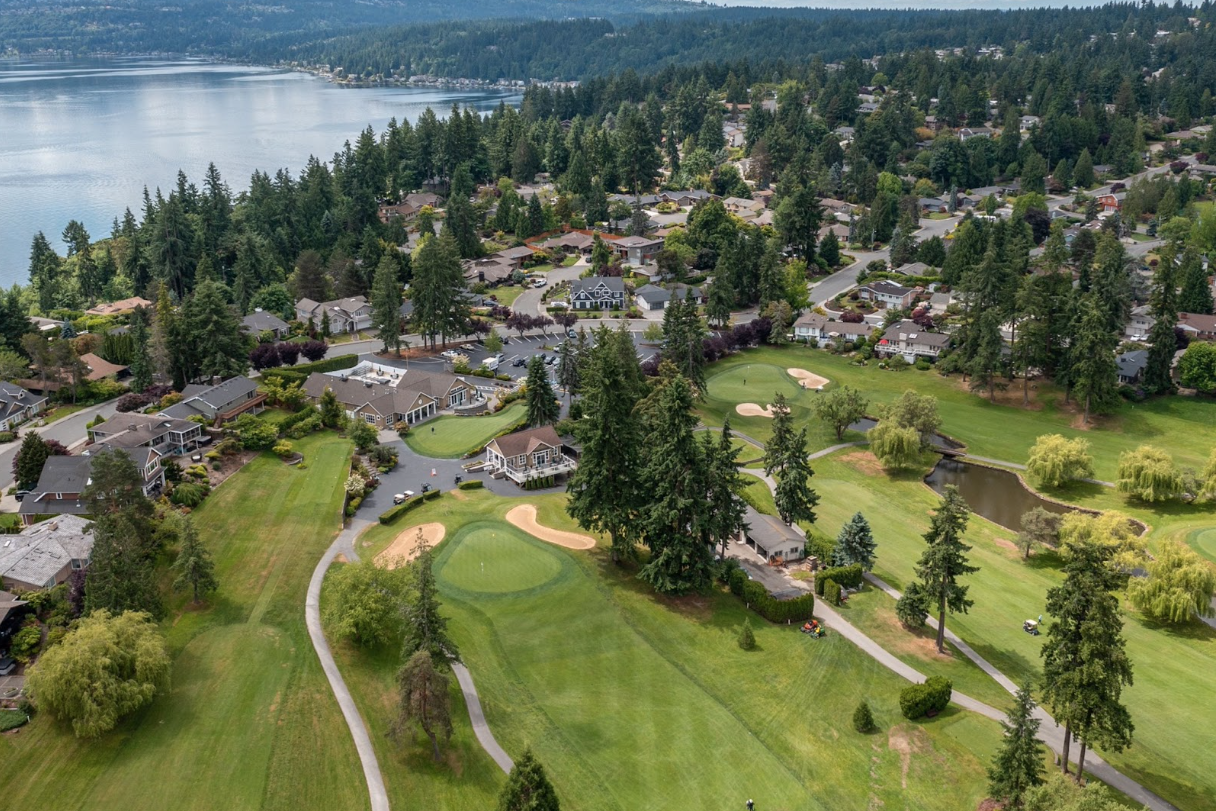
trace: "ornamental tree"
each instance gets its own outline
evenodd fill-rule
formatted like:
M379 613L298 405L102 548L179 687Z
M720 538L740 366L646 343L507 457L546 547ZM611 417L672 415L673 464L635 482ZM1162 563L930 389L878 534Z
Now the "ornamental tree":
M1206 618L1214 614L1211 602L1216 586L1216 569L1184 543L1175 539L1169 539L1162 542L1155 557L1146 564L1147 577L1131 579L1128 590L1131 601L1142 613L1159 621L1176 624L1189 621L1193 613Z
M1138 500L1148 502L1165 501L1179 496L1184 490L1184 481L1182 473L1168 453L1151 445L1141 445L1136 450L1122 453L1119 459L1116 486L1117 490Z
M1039 436L1030 451L1027 466L1028 473L1042 486L1054 488L1059 487L1069 481L1093 476L1092 456L1089 452L1089 442L1081 438L1070 440L1057 433Z

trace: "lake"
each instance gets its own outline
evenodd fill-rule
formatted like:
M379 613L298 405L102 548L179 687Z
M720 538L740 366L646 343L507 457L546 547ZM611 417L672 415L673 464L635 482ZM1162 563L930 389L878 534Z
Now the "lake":
M61 231L70 219L81 220L95 240L109 234L113 219L129 207L139 216L143 188L173 188L179 167L199 186L208 163L213 161L235 194L247 187L252 171L287 168L297 175L311 154L327 160L370 123L379 133L392 117L413 122L429 105L443 118L455 102L485 113L504 101L518 104L519 94L508 91L411 88L342 88L305 73L201 61L146 58L114 58L65 61L0 60L0 284L28 283L28 254L33 235L41 230L62 253Z

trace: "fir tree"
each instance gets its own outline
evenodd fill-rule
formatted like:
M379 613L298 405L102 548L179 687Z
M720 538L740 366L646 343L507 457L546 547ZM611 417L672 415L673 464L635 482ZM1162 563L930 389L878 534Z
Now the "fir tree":
M543 767L528 748L520 759L514 764L507 781L499 797L498 811L560 811L560 805L556 793L548 779Z
M193 601L197 603L202 596L217 589L218 585L214 572L214 564L206 547L201 541L191 519L187 516L181 516L179 524L180 549L173 568L179 573L173 584L175 590L191 589Z
M1183 312L1209 315L1213 313L1213 295L1208 273L1204 268L1202 259L1197 248L1193 245L1189 245L1184 252L1180 272L1182 287L1178 302L1178 309Z
M712 581L712 558L705 534L703 501L706 488L704 461L693 433L697 420L692 410L692 391L687 380L677 374L663 386L655 415L652 445L642 476L643 490L649 495L640 515L646 543L652 552L650 561L638 575L662 594L681 594L705 589Z
M376 268L372 293L372 325L378 332L386 353L391 349L398 350L400 346L402 329L401 309L402 297L401 287L397 277L397 265L387 253L380 261Z
M1024 683L1017 692L1014 706L1010 709L1002 726L1004 733L1002 746L994 756L992 766L988 769L989 793L993 799L1006 803L1006 807L1021 808L1024 796L1028 790L1043 783L1044 768L1042 747L1037 739L1040 722L1034 715L1036 705L1032 697L1029 683Z
M569 479L567 510L582 528L609 534L613 560L618 562L635 557L637 536L636 520L640 506L641 435L639 421L632 416L637 400L637 390L626 364L636 367L637 360L629 333L615 334L604 324L597 332L593 348L589 352L585 368L581 401L585 417L576 423L576 436L582 444L579 466ZM616 347L619 340L629 344L627 356Z
M705 519L710 537L721 547L721 555L725 560L728 544L743 529L746 504L739 494L744 486L737 460L739 449L734 446L728 418L724 423L716 444L710 441L709 432L703 432L702 454L705 459L705 471L707 475L705 506Z
M527 422L530 428L554 424L560 417L560 404L556 397L548 375L548 369L539 356L533 356L529 362L525 390L527 413Z
M874 562L876 545L870 526L861 512L857 512L841 529L834 549L832 565L838 567L861 563L864 571L871 571Z
M958 583L958 577L979 571L979 567L968 565L966 553L972 548L962 541L969 518L969 508L954 486L948 486L937 510L932 517L929 531L922 537L928 546L916 566L918 580L904 596L926 612L937 611L938 625L936 643L939 654L945 652L946 617L948 612L967 612L973 601L967 598L968 587Z
M1177 346L1174 329L1178 319L1176 268L1174 250L1163 250L1154 275L1154 282L1150 303L1150 310L1154 320L1149 333L1150 348L1143 374L1144 387L1150 392L1161 393L1167 392L1173 388L1172 365Z
M422 537L420 529L417 555L410 565L412 588L402 607L405 624L403 648L403 657L407 662L416 653L423 652L427 654L437 669L448 669L453 662L460 662L458 650L447 634L446 619L441 615L437 584L433 573L434 559L432 550Z
M440 762L439 736L443 736L445 742L450 740L453 729L451 715L448 677L424 650L419 650L409 656L397 675L399 691L398 712L391 729L394 738L400 739L411 724L416 722L431 743L433 757L436 762Z
M1118 368L1114 353L1117 343L1116 337L1109 331L1107 317L1099 308L1093 295L1083 296L1079 315L1080 319L1075 341L1070 348L1071 366L1069 377L1073 394L1084 403L1083 422L1088 424L1091 413L1103 414L1112 409L1117 403Z
M93 524L94 543L90 564L86 572L85 614L106 609L115 615L128 611L145 611L158 619L163 615L163 609L155 577L155 564L141 544L137 530L123 513L99 515Z
M147 326L147 313L140 307L131 314L130 321L131 350L129 368L131 379L130 387L133 391L141 392L151 386L153 381L153 374L152 363L149 351L149 332Z

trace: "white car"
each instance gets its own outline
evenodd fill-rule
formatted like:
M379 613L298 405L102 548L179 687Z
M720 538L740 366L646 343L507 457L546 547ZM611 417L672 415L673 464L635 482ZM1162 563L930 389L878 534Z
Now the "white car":
M394 505L399 505L405 502L409 498L415 495L414 491L407 490L402 493L396 494L393 497L393 501Z
M453 360L462 356L462 353L454 349L450 349L442 352L440 356Z
M547 282L544 278L537 278L531 283L531 287L536 288L542 288L546 286Z

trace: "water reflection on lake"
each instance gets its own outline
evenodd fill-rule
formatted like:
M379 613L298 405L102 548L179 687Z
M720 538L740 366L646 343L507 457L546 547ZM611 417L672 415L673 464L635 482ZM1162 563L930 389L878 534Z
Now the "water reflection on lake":
M1073 512L1072 508L1044 499L1023 486L1017 475L1009 471L972 464L951 458L942 458L924 480L936 493L943 494L946 486L954 485L973 511L993 522L1014 531L1021 531L1021 515L1037 507L1061 515Z

